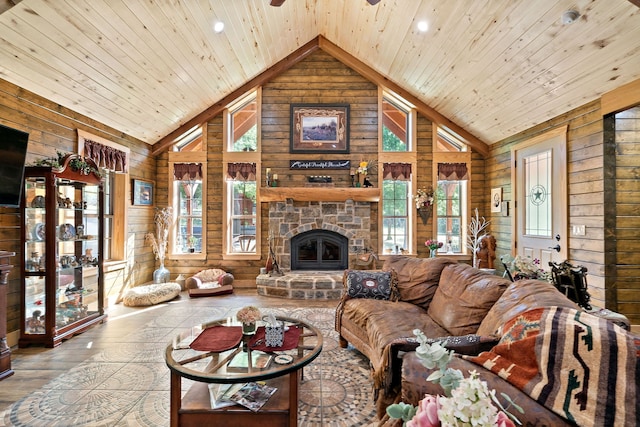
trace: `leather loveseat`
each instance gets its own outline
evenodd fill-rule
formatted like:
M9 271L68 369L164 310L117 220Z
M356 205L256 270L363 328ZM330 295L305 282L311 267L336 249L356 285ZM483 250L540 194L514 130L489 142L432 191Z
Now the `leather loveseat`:
M516 283L443 257L421 259L402 256L391 256L385 260L382 270L391 275L395 292L390 292L387 299L379 299L349 296L349 274L357 272L345 272L343 296L336 310L336 328L341 346L346 347L350 343L370 360L374 387L374 392L379 418L383 418L387 406L404 398L414 400L405 402L415 404L424 394L423 390L418 390L407 387L416 379L421 387L427 384L422 375L425 371L415 366L416 361L408 357L412 364L402 373L402 355L415 349L417 345L413 331L420 328L428 338L449 337L461 337L456 340L462 353L477 354L492 347L499 339L498 330L504 322L520 312L539 307L549 306L578 307L549 284L538 281L523 281ZM500 300L507 288L513 288L505 302ZM410 372L420 372L419 379L410 377Z

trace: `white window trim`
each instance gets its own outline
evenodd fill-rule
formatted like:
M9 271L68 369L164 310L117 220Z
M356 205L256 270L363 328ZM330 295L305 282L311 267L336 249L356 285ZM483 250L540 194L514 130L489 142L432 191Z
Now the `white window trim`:
M408 233L410 255L417 255L417 214L416 209L412 209L413 201L411 198L411 194L415 193L417 178L417 109L401 97L390 91L380 88L378 92L379 96L378 108L379 114L378 120L379 126L378 133L379 137L378 146L378 188L383 189L383 176L382 165L385 163L410 163L412 168L412 174L409 187L410 194L407 194L407 201L409 209L408 214L408 223L411 229ZM387 152L383 151L382 108L383 98L391 99L395 105L404 108L408 114L408 151L404 152ZM382 240L380 237L377 245L379 254L384 258L384 249ZM378 223L380 227L383 223L382 203L378 210Z
M168 171L168 184L169 200L173 209L173 216L169 232L168 252L167 258L173 260L183 260L187 259L198 260L205 260L207 257L207 164L207 154L205 150L201 152L169 152ZM202 203L203 207L202 224L202 251L198 253L174 253L175 247L176 220L177 216L178 208L174 193L174 179L173 172L175 163L202 163Z
M223 195L222 224L223 239L222 240L222 260L257 260L261 259L261 213L260 192L262 180L261 168L261 87L253 91L248 93L239 98L234 102L228 105L224 111L223 128L224 141L223 141L222 164ZM251 254L230 252L229 243L229 235L231 228L229 211L230 201L229 186L227 180L227 164L236 162L243 163L256 163L256 252ZM229 142L232 137L232 130L230 125L232 112L248 103L255 96L257 110L256 114L257 136L257 147L255 152L233 152L229 151Z

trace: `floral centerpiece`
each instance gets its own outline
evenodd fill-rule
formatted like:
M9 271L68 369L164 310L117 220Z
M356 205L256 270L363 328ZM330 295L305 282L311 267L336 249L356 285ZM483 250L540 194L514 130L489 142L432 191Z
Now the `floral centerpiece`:
M243 325L243 334L247 335L255 333L256 323L261 317L260 311L257 307L253 306L247 306L242 308L236 313L236 317Z
M419 403L417 408L402 402L388 406L386 411L391 418L402 419L406 427L472 426L484 426L515 427L514 421L520 424L516 417L509 413L498 400L495 394L495 390L489 390L486 382L480 380L476 371L470 371L469 376L465 378L460 370L446 367L453 356L453 350L448 350L439 343L428 344L426 336L417 328L414 332L420 345L416 349L416 354L424 366L429 369L438 368L426 379L442 386L445 396L435 396L427 394ZM505 393L500 394L513 408L522 413L522 408L515 404Z

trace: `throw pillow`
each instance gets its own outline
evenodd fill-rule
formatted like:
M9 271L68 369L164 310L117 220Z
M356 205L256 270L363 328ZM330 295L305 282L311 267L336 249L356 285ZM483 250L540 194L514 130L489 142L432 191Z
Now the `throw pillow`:
M353 270L346 270L343 279L348 297L353 298L366 298L384 300L396 299L397 283L395 272L391 271L375 271Z
M455 263L455 261L445 258L416 258L398 255L387 257L384 263L383 270L393 270L397 273L399 300L411 303L421 307L427 310L430 303L437 288L443 268L450 264Z
M429 306L428 313L431 318L451 334L457 336L476 333L482 321L489 311L511 282L507 279L481 271L466 264L453 264L444 268L440 279L440 283Z

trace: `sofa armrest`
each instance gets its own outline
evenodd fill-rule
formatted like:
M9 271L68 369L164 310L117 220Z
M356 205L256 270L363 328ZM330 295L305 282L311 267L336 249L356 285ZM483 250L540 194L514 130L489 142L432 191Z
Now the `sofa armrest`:
M518 389L497 375L475 364L460 358L453 358L448 367L462 371L465 375L470 370L477 371L481 380L486 381L490 390L495 390L498 397L502 391L507 394L513 401L524 409L524 415L515 410L514 414L524 425L557 426L570 426L575 425L546 408ZM402 365L401 390L401 401L416 406L425 394L444 395L443 391L439 384L435 384L426 380L433 370L425 368L421 363L414 351L404 355Z

